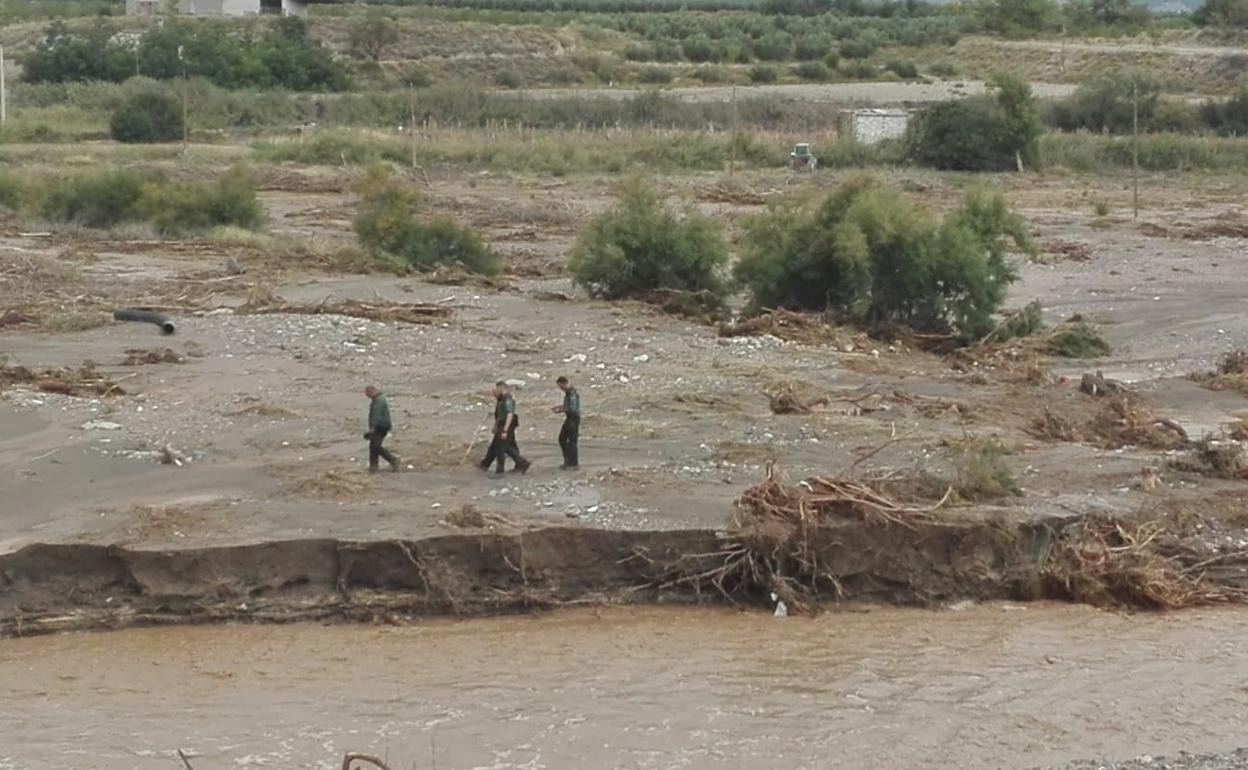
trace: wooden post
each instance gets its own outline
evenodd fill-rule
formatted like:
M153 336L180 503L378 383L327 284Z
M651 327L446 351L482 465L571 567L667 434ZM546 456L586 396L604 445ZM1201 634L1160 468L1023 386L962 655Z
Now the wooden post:
M737 144L738 122L737 89L735 84L732 89L732 133L730 139L730 160L729 177L735 177L735 171Z
M4 68L5 62L4 58L3 47L0 45L0 123L7 123L7 93Z
M411 147L411 165L414 170L417 166L417 148L416 135L415 112L414 100L410 106L409 130Z

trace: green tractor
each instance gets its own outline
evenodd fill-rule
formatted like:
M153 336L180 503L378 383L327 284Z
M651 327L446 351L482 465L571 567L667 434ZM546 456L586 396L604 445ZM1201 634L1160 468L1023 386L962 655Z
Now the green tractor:
M811 151L811 147L809 143L796 143L789 157L791 168L796 171L812 171L816 169L817 165L817 159Z

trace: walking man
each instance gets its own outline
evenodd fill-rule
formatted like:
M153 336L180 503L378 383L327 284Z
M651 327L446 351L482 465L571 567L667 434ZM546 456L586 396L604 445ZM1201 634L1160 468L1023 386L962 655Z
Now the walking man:
M383 447L382 443L392 428L391 418L386 397L372 385L365 388L364 394L370 399L370 405L368 419L368 432L364 437L369 443L369 472L374 473L378 471L378 464L379 458L384 458L389 464L393 472L399 472L399 462L397 457Z
M505 382L499 380L494 387L494 393L496 400L494 415L494 437L480 466L484 470L488 470L491 463L496 461L496 474L504 473L506 457L510 457L516 466L512 470L526 474L531 464L520 455L515 433L519 423L513 396Z
M556 384L564 395L562 406L553 407L553 411L564 415L565 419L560 431L558 439L563 456L564 462L560 469L569 470L576 470L579 466L578 444L581 413L579 393L570 383L567 377L561 376L556 379Z

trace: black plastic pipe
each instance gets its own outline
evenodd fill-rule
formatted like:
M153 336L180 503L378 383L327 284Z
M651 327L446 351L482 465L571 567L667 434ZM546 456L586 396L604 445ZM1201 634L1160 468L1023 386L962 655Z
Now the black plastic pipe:
M165 335L172 335L175 331L175 325L169 318L159 313L140 309L119 309L114 311L113 318L118 321L129 321L150 323L159 326Z

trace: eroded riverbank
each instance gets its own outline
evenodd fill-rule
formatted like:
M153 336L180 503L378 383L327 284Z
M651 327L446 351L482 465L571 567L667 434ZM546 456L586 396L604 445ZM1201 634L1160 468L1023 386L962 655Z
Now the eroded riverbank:
M171 768L181 747L198 767L335 768L346 750L387 754L396 767L489 768L933 768L1029 768L1089 757L1115 758L1230 749L1242 741L1242 715L1248 703L1248 611L1232 608L1127 616L1073 605L992 603L958 611L850 607L814 618L786 618L725 609L651 608L581 609L534 616L425 621L405 626L184 627L10 640L0 643L0 676L11 693L0 705L0 769L77 768Z

